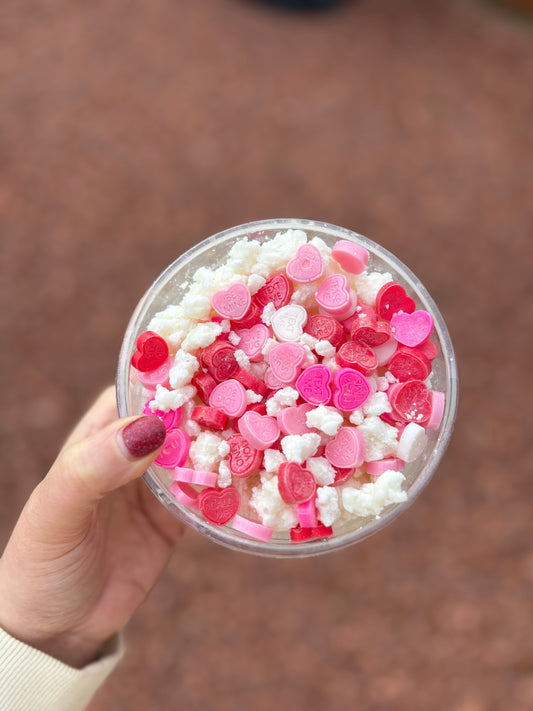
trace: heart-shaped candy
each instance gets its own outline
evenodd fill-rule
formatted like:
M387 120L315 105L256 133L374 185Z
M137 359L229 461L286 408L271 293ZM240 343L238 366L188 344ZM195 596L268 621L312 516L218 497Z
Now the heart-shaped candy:
M402 347L395 351L388 364L387 368L398 381L403 382L410 380L425 380L429 375L431 371L431 363L423 353L417 349L405 347Z
M270 368L275 376L283 383L287 384L293 382L301 371L301 365L305 358L305 350L301 344L286 342L273 347L268 356Z
M298 378L296 382L296 387L302 398L313 405L326 404L331 400L331 392L329 385L331 378L331 374L327 366L319 364L311 366L303 371Z
M398 313L394 314L391 320L391 327L394 338L400 343L409 347L415 347L421 344L429 338L433 329L433 318L426 310L416 310L411 313Z
M305 328L305 332L319 340L328 340L336 349L340 346L344 339L344 330L342 324L332 316L321 314L315 314L310 317L307 322Z
M209 398L209 406L220 409L231 417L239 417L244 413L247 404L246 391L243 385L235 379L229 379L218 384L213 390Z
M390 386L387 392L388 399L393 409L393 414L399 417L404 422L414 422L420 425L424 426L430 418L432 409L430 392L423 381L417 380L410 380L402 383L396 383Z
M200 356L201 365L207 369L209 373L217 382L221 382L232 377L237 372L239 365L235 358L235 346L223 340L217 340L202 350Z
M262 307L256 302L252 301L248 309L243 317L237 320L232 320L232 328L248 329L261 322Z
M411 313L415 310L416 306L414 300L407 295L404 288L399 284L395 282L389 282L380 288L376 296L376 310L379 317L388 321L390 321L393 315L398 312Z
M178 427L180 423L182 415L182 409L180 408L170 410L166 412L159 410L152 411L150 404L153 399L151 400L147 401L142 411L144 415L148 415L157 416L164 424L167 431Z
M174 429L167 432L165 442L158 456L154 461L155 464L164 468L173 469L184 464L188 456L190 445L190 438L185 432L179 429Z
M331 257L336 260L339 265L348 273L359 274L363 272L368 264L369 254L365 248L348 240L340 240L333 247L331 253Z
M277 378L269 366L264 373L264 382L269 390L275 390L280 389L284 387L284 383Z
M220 490L213 488L207 488L200 492L198 499L198 506L200 511L207 520L212 523L218 525L226 525L237 513L240 506L240 495L237 489L233 485Z
M389 340L391 333L391 328L388 322L384 321L377 321L375 314L370 315L362 314L352 322L351 329L351 337L353 341L362 343L373 348L377 346L382 345Z
M263 457L263 452L253 448L241 434L236 434L229 437L227 441L230 448L228 459L228 464L231 471L235 476L243 478L249 476L259 469L261 465Z
M341 345L337 353L336 358L337 363L343 367L352 368L356 369L366 376L370 375L377 367L377 358L373 350L367 345L353 341L347 341Z
M245 315L251 303L251 295L249 289L243 284L238 282L231 285L228 289L215 292L211 299L211 303L216 312L225 318L236 320L242 319Z
M324 267L322 257L317 247L311 244L303 244L297 251L295 257L288 262L286 268L286 273L293 281L301 283L308 283L317 280L323 275Z
M132 365L139 371L144 372L150 372L156 370L164 364L169 355L168 345L164 339L156 333L152 331L145 331L138 337L136 345L137 349L133 355L131 361Z
M315 295L316 300L320 307L329 314L337 316L342 315L350 308L352 297L346 276L339 274L335 274L325 279L319 286Z
M271 331L265 324L259 323L248 329L237 330L236 332L240 339L238 344L239 349L243 350L250 360L255 361L260 361L263 357L262 350L266 342L271 336Z
M254 411L248 410L238 419L238 428L240 433L247 441L251 446L258 450L262 451L272 446L277 440L280 433L277 421L274 417L266 416L261 415Z
M364 460L365 448L364 438L357 428L353 427L341 427L338 431L334 439L327 444L325 450L325 455L328 460L333 466L343 468L352 468L361 466Z
M279 466L278 479L278 489L281 497L286 504L300 504L305 502L312 498L316 491L316 482L313 474L296 463L292 462L284 462Z
M288 342L298 341L303 333L303 328L307 320L307 312L303 306L296 304L287 304L273 313L271 320L272 328L277 339L281 341Z
M370 395L371 389L367 379L358 371L351 368L341 368L334 373L334 382L333 403L337 408L343 411L352 411L364 404Z
M313 432L313 429L307 426L306 420L306 416L309 411L315 409L315 406L309 403L305 403L298 406L292 406L283 408L277 415L277 419L281 432L285 435L302 435L308 433Z
M271 276L266 282L255 294L255 299L261 306L265 306L269 303L273 303L276 309L278 309L288 304L293 292L293 286L285 274L282 273Z
M157 385L160 384L164 387L169 387L169 375L171 367L174 365L174 360L172 356L169 356L163 364L156 369L148 372L137 371L136 375L139 381L147 390L154 391L157 389Z

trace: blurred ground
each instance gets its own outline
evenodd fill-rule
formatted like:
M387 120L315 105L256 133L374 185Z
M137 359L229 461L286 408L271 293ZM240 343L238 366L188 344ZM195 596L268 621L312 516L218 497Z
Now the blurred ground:
M484 0L348 0L334 12L309 16L289 14L249 0L170 1L4 0L0 9L2 108L0 119L1 300L2 453L5 466L0 482L1 544L5 541L26 497L45 472L67 432L98 391L113 378L122 334L135 304L159 270L195 242L228 226L266 217L297 216L321 219L356 229L386 246L412 267L439 303L455 342L461 377L461 407L452 444L436 477L413 508L389 528L357 547L323 558L293 562L257 559L225 550L191 533L126 633L128 650L125 662L93 700L89 710L198 709L204 711L355 708L367 711L525 711L533 708L532 437L526 424L531 407L533 180L533 24Z

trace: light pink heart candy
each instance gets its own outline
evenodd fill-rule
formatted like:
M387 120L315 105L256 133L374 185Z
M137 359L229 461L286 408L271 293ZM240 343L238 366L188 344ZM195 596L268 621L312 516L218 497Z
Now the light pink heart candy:
M250 410L244 413L238 421L238 428L240 433L247 441L251 446L258 450L262 451L272 446L278 439L280 432L277 420L273 417L262 415Z
M331 400L331 392L329 385L331 378L331 374L327 366L320 365L314 365L306 369L301 373L296 382L296 388L302 397L307 402L315 405L326 404Z
M424 342L431 334L434 325L433 318L427 311L421 310L417 310L410 314L402 312L394 314L391 320L391 330L394 337L398 342L409 347L415 347Z
M295 282L304 283L308 283L314 281L322 276L324 269L322 257L318 249L313 244L304 244L298 250L294 258L287 263L286 270L287 275Z
M346 277L341 274L335 274L325 279L318 288L315 297L318 304L325 311L333 315L343 314L351 307L352 297ZM344 318L348 318L347 314Z
M273 347L268 356L270 367L275 377L285 384L292 383L301 371L301 365L305 357L305 349L300 344L287 342Z
M271 390L276 390L284 387L286 385L277 378L269 366L265 371L263 378L265 385Z
M369 383L363 374L352 368L341 368L334 373L334 382L333 403L338 409L345 411L352 411L361 406L369 397L371 390Z
M260 361L263 357L262 350L266 342L271 336L271 330L264 324L257 324L248 329L237 330L236 332L240 339L238 346L239 349L243 350L250 360L255 361Z
M244 413L247 403L246 392L244 387L241 383L234 379L228 379L218 384L210 394L209 401L210 406L221 410L231 417L239 417Z
M313 429L307 426L306 421L306 417L307 413L316 407L309 403L305 403L297 406L286 407L279 412L277 416L278 424L282 433L286 435L301 435L313 432Z
M338 431L334 439L327 444L325 450L325 455L328 460L333 466L341 468L352 468L361 466L364 460L365 448L365 443L362 434L354 427L341 427Z
M232 320L238 320L244 317L251 303L251 295L249 290L243 283L234 283L228 289L215 292L212 297L211 302L212 306L219 315Z
M334 246L331 253L331 257L336 260L341 267L347 272L355 274L359 274L363 272L368 264L369 254L365 248L350 241L346 240L340 240Z

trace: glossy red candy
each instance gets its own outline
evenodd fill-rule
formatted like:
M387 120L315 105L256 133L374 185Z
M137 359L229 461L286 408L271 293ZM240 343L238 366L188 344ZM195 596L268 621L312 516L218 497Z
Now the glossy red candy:
M200 357L201 365L206 368L211 376L218 382L232 378L239 368L239 365L235 358L234 354L236 349L232 344L225 341L218 340L202 350Z
M199 509L206 519L210 522L217 525L224 525L230 521L238 512L240 505L240 495L237 489L233 485L220 490L210 487L204 489L198 496L198 505Z
M260 403L255 403L251 404L247 407L247 411L252 411L256 412L261 415L266 415L267 413L267 408L265 403L259 402Z
M368 346L362 343L358 343L353 341L346 341L339 349L336 356L337 363L343 367L354 368L366 376L370 375L377 367L377 358L373 350Z
M256 302L252 300L251 304L243 318L231 321L232 329L234 330L251 328L256 324L261 322L262 307Z
M422 353L427 357L430 362L437 356L437 348L435 344L429 339L428 339L417 346L416 345L416 349Z
M192 384L197 388L198 395L203 402L207 405L209 404L209 397L216 386L217 383L209 373L201 372L196 375L192 380Z
M290 538L292 543L297 543L309 540L313 537L312 533L312 529L307 527L301 527L298 523L298 525L290 530Z
M216 430L224 430L228 420L228 416L221 410L217 408L206 406L196 406L191 413L191 419L195 421L202 426L205 427Z
M254 297L259 304L264 307L269 303L273 303L276 309L278 309L288 304L293 292L293 287L292 283L284 273L280 273L272 276L266 282L257 292Z
M399 419L405 422L414 422L422 426L426 424L430 417L432 409L431 398L430 392L422 380L411 380L409 381L392 385L387 392L389 401L393 408L393 413L399 417Z
M335 471L335 478L331 486L337 486L346 482L353 476L354 470L353 468L344 468L334 467Z
M229 468L235 476L244 478L249 476L259 469L262 463L264 453L252 447L242 435L238 434L229 437L227 441L230 448L228 459Z
M406 347L400 347L393 355L388 363L387 368L401 383L409 380L425 380L429 375L431 371L431 364L427 357L418 349Z
M253 390L253 391L262 396L267 395L268 389L265 383L248 371L240 367L233 376L233 378L242 384L247 389Z
M169 353L168 345L164 339L156 333L152 331L145 331L138 337L136 345L137 349L133 355L131 361L132 365L140 372L149 372L157 369L167 360Z
M327 340L337 349L345 339L344 330L342 324L333 317L328 315L316 314L309 318L304 328L304 331L318 340Z
M285 462L280 465L278 475L278 487L280 495L284 502L288 504L298 504L306 502L314 496L316 489L316 482L313 474L296 463L292 462Z
M359 342L372 347L382 345L389 340L391 333L390 325L384 321L379 321L374 317L369 317L365 315L354 320L351 327L351 337L353 341Z
M320 522L318 525L311 528L311 538L321 538L328 537L333 535L333 530L331 526L326 526Z
M414 300L407 295L404 288L399 284L395 282L389 282L380 288L376 297L376 310L379 317L388 321L390 321L393 315L401 311L411 314L416 308Z

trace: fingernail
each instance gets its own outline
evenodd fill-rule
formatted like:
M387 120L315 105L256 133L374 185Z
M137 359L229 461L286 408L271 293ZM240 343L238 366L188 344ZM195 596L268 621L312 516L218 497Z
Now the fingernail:
M166 429L163 423L158 417L152 416L142 416L124 427L118 434L128 453L132 457L136 459L144 457L157 449L164 443L166 436Z

